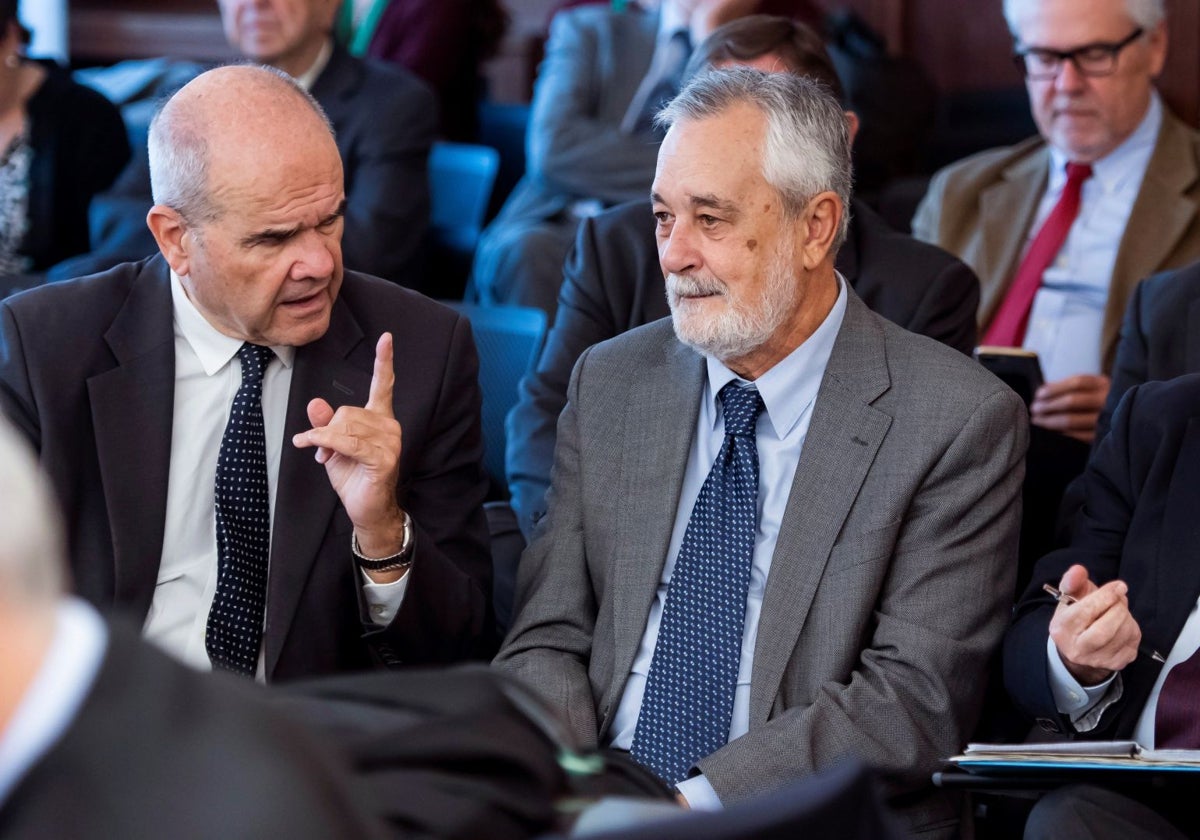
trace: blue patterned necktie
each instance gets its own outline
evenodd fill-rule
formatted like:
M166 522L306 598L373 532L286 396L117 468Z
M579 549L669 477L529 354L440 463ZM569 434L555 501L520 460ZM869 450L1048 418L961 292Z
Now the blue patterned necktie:
M242 370L242 383L234 399L221 444L216 474L215 504L218 557L218 583L206 627L206 648L214 669L230 671L253 677L256 671L264 617L270 536L270 515L264 428L261 401L263 375L274 353L269 347L245 343L238 352Z
M755 427L764 404L757 390L731 382L720 390L726 437L694 504L673 571L631 750L633 757L672 785L684 779L695 761L716 751L728 741L740 659L746 603L757 525L758 462Z

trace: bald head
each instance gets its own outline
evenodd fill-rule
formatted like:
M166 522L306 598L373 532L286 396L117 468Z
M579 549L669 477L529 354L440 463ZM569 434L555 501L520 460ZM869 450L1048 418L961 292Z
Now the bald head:
M148 144L152 193L155 204L171 207L191 222L211 221L221 214L222 175L240 178L297 156L338 155L332 128L320 105L289 76L274 68L252 65L235 65L216 68L197 76L167 101L151 121Z

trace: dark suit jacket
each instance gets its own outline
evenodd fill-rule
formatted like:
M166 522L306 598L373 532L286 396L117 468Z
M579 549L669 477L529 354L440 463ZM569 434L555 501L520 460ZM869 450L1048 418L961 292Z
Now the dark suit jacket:
M1164 383L1150 383L1131 388L1117 410L1111 433L1097 446L1084 477L1085 501L1069 546L1043 557L1035 568L1032 581L1018 604L1004 646L1005 683L1012 698L1047 731L1073 733L1069 718L1058 714L1051 692L1046 663L1046 645L1054 603L1041 589L1043 582L1057 582L1072 563L1084 564L1097 585L1119 578L1128 583L1130 610L1142 629L1144 643L1164 653L1170 650L1200 594L1200 576L1195 573L1195 550L1200 541L1200 393L1200 375L1191 375ZM1129 738L1162 665L1141 655L1122 672L1123 696L1102 715L1099 725L1083 738Z
M1184 268L1152 276L1137 286L1126 311L1112 375L1112 386L1097 429L1097 441L1106 433L1117 405L1127 390L1143 382L1169 379L1188 373L1200 372L1200 262Z
M423 272L422 247L429 226L430 200L426 159L437 129L437 101L425 85L403 69L379 62L360 60L336 45L328 63L310 90L329 118L343 163L347 204L342 248L345 266L409 286L419 286ZM158 251L144 218L152 203L147 153L143 146L110 192L103 196L92 222L101 235L92 252L55 269L49 279L65 279L107 269L125 260L137 260ZM173 94L179 81L177 73L166 76L173 88L157 91L163 97Z
M326 67L314 82L311 92L332 122L344 167L347 204L343 251L345 266L406 285L417 285L422 275L421 250L429 225L430 205L427 159L437 128L437 102L431 91L410 73L392 65L353 58L340 47L336 47Z
M389 329L395 337L395 412L404 432L397 497L416 524L416 555L403 607L386 630L364 632L360 617L358 572L350 550L351 525L321 465L307 452L285 444L280 464L268 586L265 646L268 681L383 665L454 661L475 653L488 621L490 569L482 504L487 485L482 473L477 362L468 323L454 312L412 292L368 276L347 272L325 336L297 349L283 440L308 427L306 403L321 396L334 405L366 403L378 335ZM160 256L91 277L43 286L0 303L0 406L34 443L66 513L75 587L83 597L102 608L118 608L143 621L153 597L162 550L173 411L174 349L168 266Z
M517 518L526 537L544 510L544 496L550 482L557 419L565 403L568 380L574 364L587 347L669 314L650 205L641 200L616 207L581 223L573 251L567 259L555 322L536 367L521 383L519 401L507 419L507 472ZM865 205L854 201L848 239L838 254L836 265L868 307L904 328L930 336L969 355L976 342L975 312L979 301L979 283L967 265L939 249L896 232Z
M61 737L0 804L0 835L11 840L41 840L45 838L100 838L205 840L212 837L245 838L285 837L290 838L381 837L379 827L371 825L344 785L345 768L301 729L261 703L253 686L219 675L200 675L138 641L131 631L113 631L97 677L75 717Z

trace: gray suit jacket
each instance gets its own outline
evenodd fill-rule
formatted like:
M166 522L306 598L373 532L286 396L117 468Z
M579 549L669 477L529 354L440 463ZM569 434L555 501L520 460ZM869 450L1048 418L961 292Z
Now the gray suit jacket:
M547 219L563 211L577 198L597 198L609 204L647 196L657 161L658 141L656 137L623 134L618 127L649 66L654 53L658 16L632 7L618 13L604 5L573 8L555 16L535 87L527 143L527 172L509 198L496 224L509 220Z
M913 219L913 236L940 246L961 258L975 270L981 282L980 332L984 330L1004 298L1021 257L1028 232L1047 181L1050 150L1038 136L1011 147L985 151L943 169L935 175ZM1127 303L1137 282L1152 273L1186 264L1200 257L1200 136L1164 108L1163 124L1116 257L1104 319L1101 353L1104 372L1112 369L1120 328Z
M1013 586L1026 429L1025 408L1010 389L958 352L895 326L869 311L853 293L822 383L768 577L753 665L749 733L697 763L726 804L774 788L850 754L884 770L896 793L906 792L909 828L945 829L955 821L954 808L927 789L930 771L962 745L979 715L985 667L1004 629ZM524 678L564 714L576 735L590 742L605 740L647 620L665 560L705 378L703 358L674 339L670 321L658 321L587 350L577 364L560 424L549 510L520 566L517 620L496 663Z

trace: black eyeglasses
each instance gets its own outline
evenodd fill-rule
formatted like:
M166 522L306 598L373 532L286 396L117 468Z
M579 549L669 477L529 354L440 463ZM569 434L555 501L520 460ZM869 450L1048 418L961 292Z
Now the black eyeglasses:
M1093 77L1110 75L1116 70L1118 58L1121 51L1144 34L1144 29L1139 27L1123 40L1113 43L1092 43L1070 50L1062 51L1039 47L1030 47L1018 50L1014 55L1014 61L1027 78L1038 80L1056 79L1065 60L1070 60L1082 75Z

